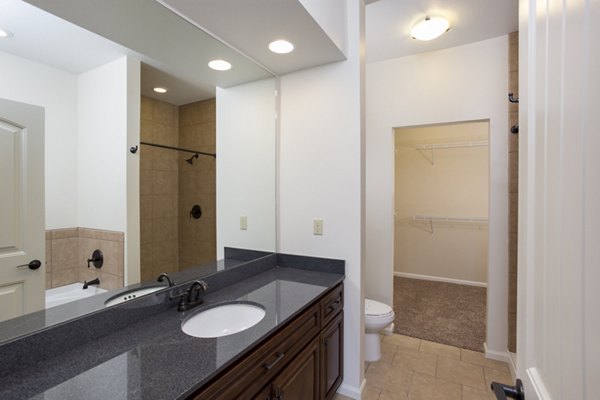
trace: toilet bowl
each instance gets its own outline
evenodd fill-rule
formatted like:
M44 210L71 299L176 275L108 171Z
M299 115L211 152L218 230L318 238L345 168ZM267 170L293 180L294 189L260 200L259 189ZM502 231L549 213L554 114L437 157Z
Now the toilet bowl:
M394 321L395 316L394 312L390 306L374 300L369 299L365 299L365 361L372 362L379 360L381 358L380 341L379 333Z

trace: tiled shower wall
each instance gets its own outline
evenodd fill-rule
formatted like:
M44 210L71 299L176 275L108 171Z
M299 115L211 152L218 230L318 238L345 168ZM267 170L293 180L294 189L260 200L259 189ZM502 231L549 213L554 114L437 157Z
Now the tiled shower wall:
M178 213L178 193L179 189L178 164L178 155L176 151L141 145L140 151L140 177L141 281L155 280L158 275L163 272L173 272L179 270ZM140 135L141 141L171 146L179 146L179 117L178 107L165 102L142 96L141 101L141 118Z
M186 268L216 259L216 161L214 157L200 155L191 165L184 161L192 155L187 153L179 153L179 252L180 268ZM215 153L216 147L216 105L214 98L185 105L179 108L180 136L180 147L211 153ZM191 218L190 213L192 207L197 204L202 208L202 216L198 219Z
M124 234L120 232L90 229L86 228L67 228L67 229L46 230L46 289L58 287L78 282L89 281L96 278L100 279L100 287L107 290L113 290L123 287L124 281ZM87 260L92 257L92 252L99 248L104 254L104 265L99 269L92 267L88 268Z
M141 276L143 282L153 280L162 272L172 272L216 259L216 166L214 157L199 155L191 165L186 162L193 154L142 145L140 153ZM142 95L141 108L141 141L166 145L211 153L215 153L216 114L214 98L177 107ZM192 219L189 212L196 203L203 211L200 219Z
M508 306L509 310L508 317L508 347L510 352L516 352L516 330L517 308L517 253L518 231L518 142L519 138L518 134L514 134L509 131L509 241L509 302ZM512 92L517 99L519 95L518 80L518 32L509 33L509 93ZM509 108L509 119L510 127L514 126L518 126L518 104L510 103Z

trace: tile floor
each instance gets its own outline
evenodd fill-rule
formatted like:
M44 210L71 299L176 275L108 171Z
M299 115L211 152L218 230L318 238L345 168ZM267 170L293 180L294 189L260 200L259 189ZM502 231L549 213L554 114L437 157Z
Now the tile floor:
M497 381L509 384L513 384L507 363L487 359L481 353L401 335L395 334L391 336L384 336L381 344L382 358L377 362L367 364L365 375L367 385L363 393L363 400L496 400L490 388L491 381ZM336 395L333 400L347 400L346 396Z

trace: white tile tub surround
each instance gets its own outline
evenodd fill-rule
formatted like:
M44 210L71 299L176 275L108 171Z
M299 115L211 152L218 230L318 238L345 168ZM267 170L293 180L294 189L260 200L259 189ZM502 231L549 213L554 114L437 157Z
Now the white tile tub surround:
M46 309L70 302L106 292L106 290L93 286L89 286L87 289L83 289L83 283L74 283L68 285L46 290Z

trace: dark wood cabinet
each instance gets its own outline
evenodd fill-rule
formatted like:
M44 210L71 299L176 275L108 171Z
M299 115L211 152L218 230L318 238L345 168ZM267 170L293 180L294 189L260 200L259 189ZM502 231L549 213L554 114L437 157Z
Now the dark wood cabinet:
M267 391L262 391L259 399L294 400L319 399L320 371L319 358L320 348L318 338L315 338L278 376L268 387ZM270 397L265 397L265 393L270 393Z
M233 366L223 372L188 399L201 400L232 399L289 400L332 399L343 378L343 284L340 284L325 294L295 318L277 331L268 339L251 353Z
M343 379L343 314L339 313L335 319L321 332L321 394L320 398L328 400L332 399Z

